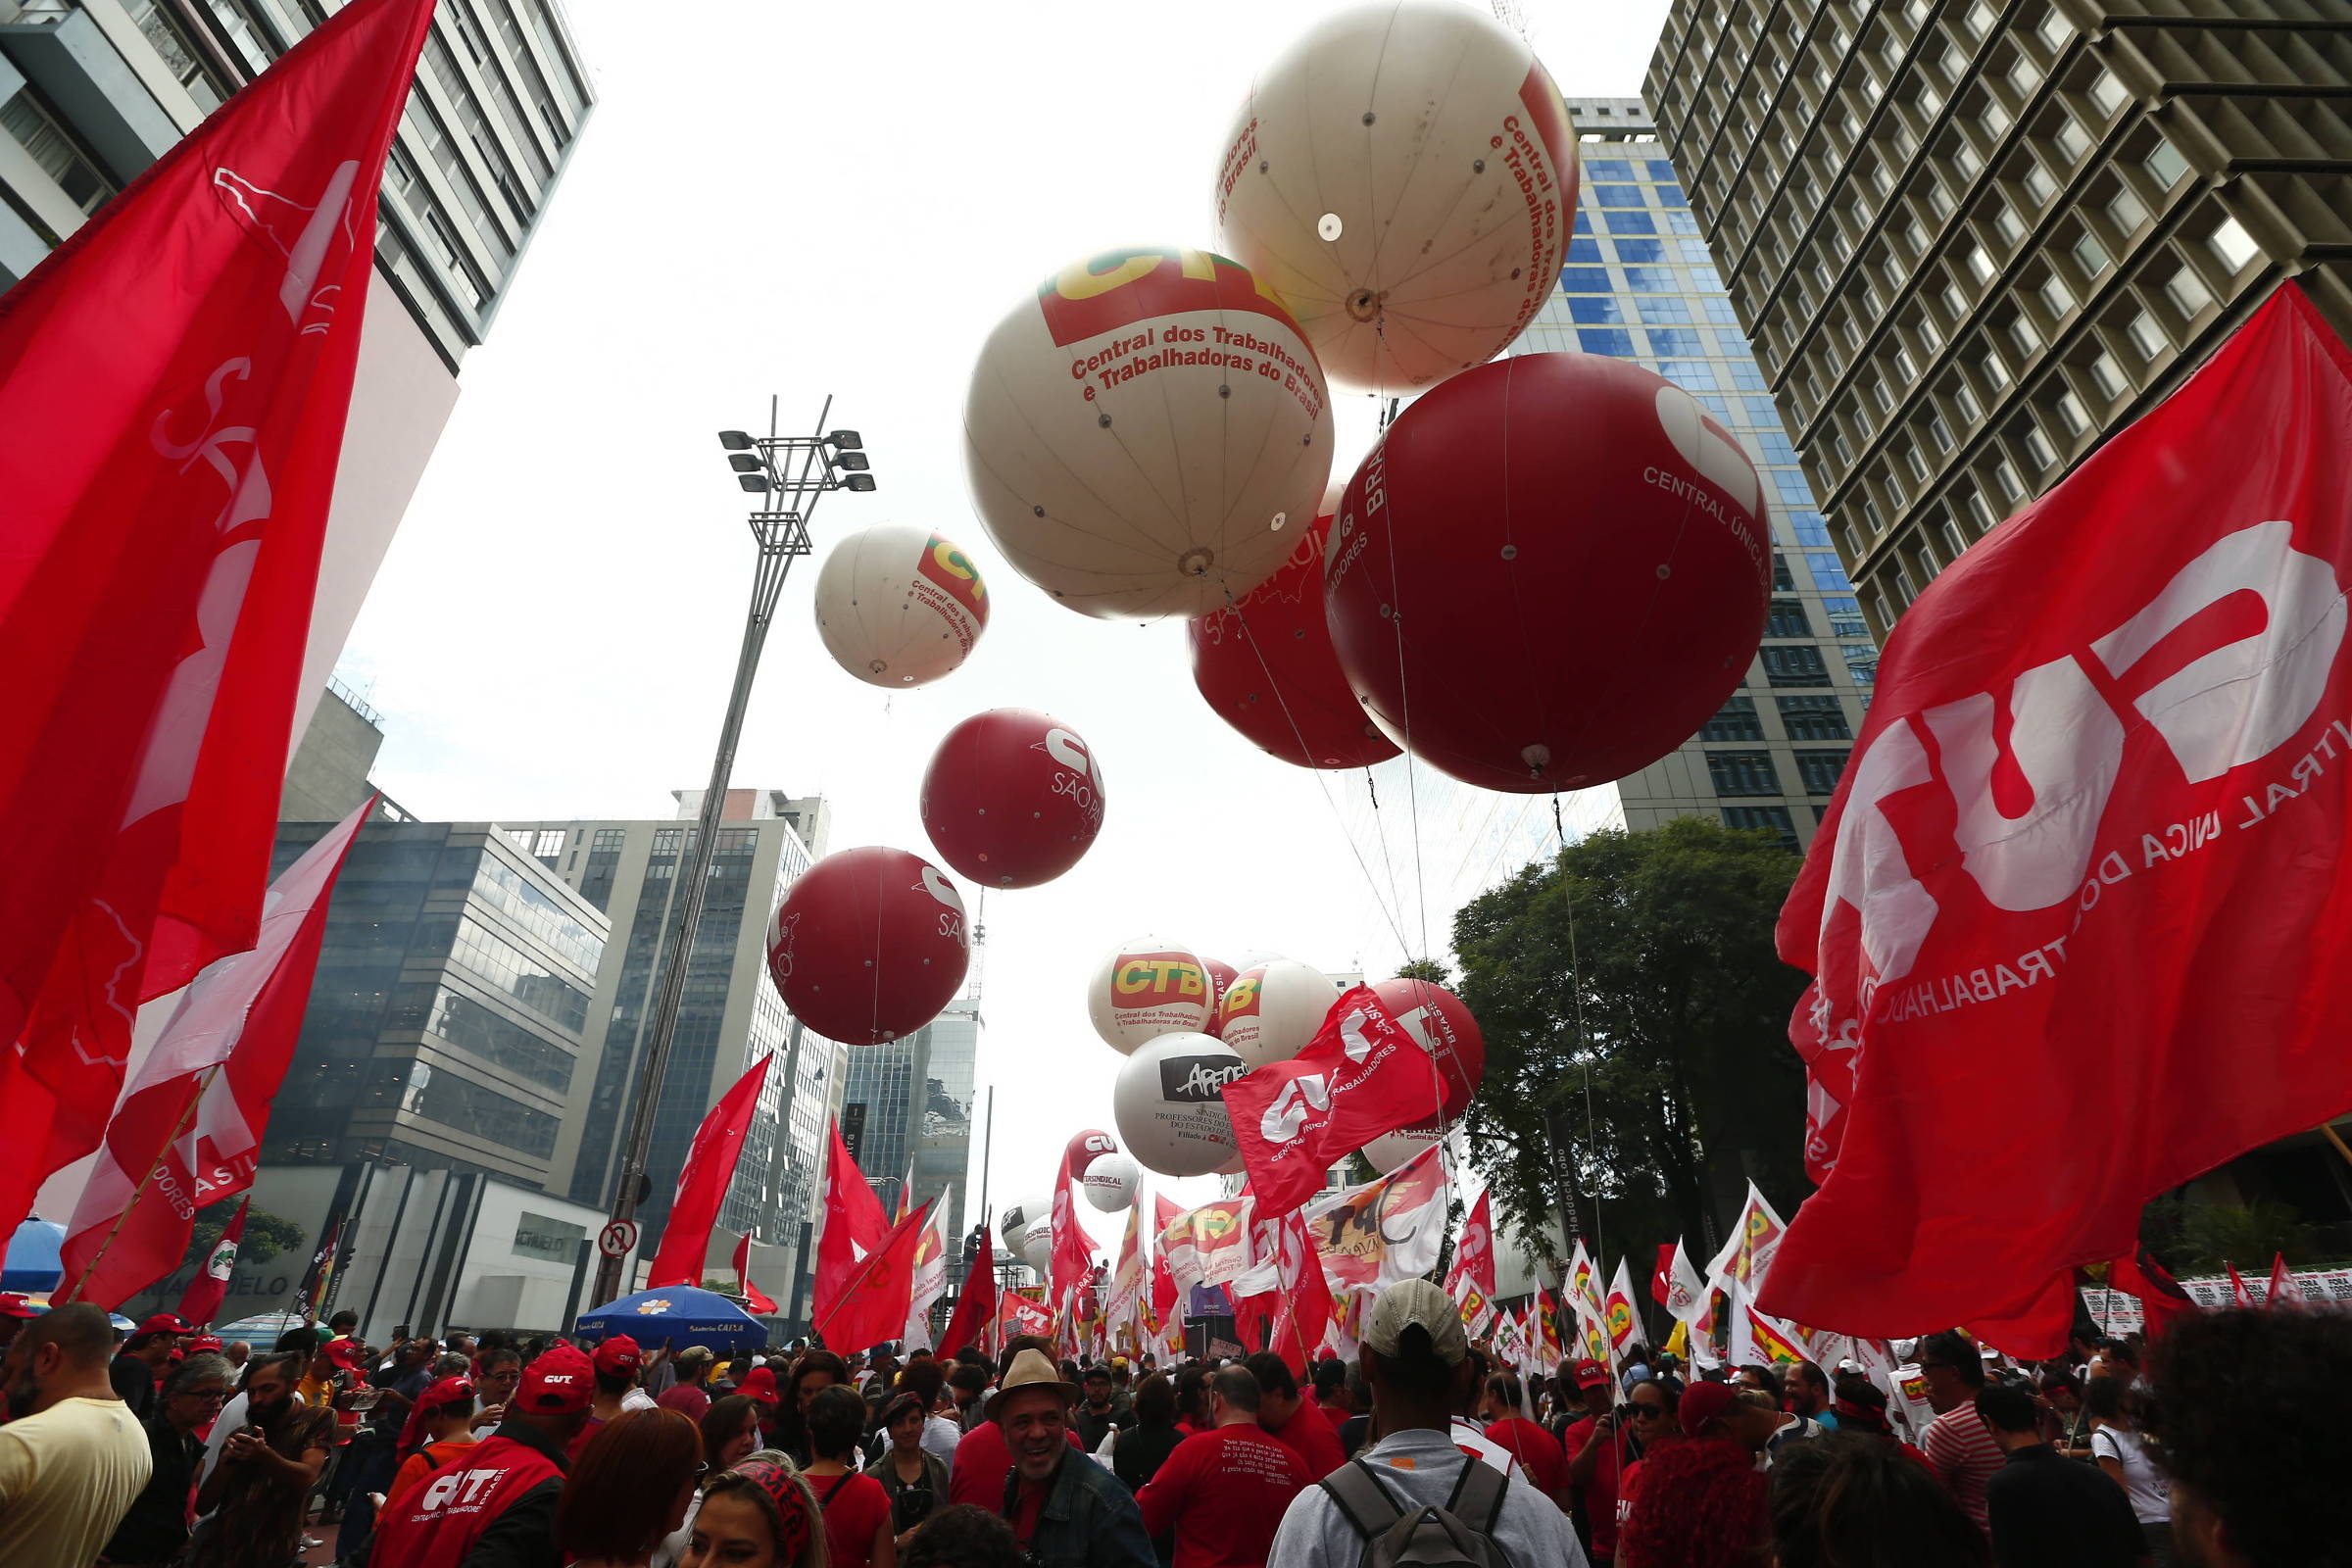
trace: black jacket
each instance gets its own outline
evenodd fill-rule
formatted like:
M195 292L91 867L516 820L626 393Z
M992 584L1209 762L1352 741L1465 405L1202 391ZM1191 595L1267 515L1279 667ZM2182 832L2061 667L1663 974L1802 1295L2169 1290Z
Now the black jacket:
M1987 1479L1985 1494L1993 1555L2000 1568L2132 1568L2148 1550L2125 1491L2097 1467L2064 1456L2048 1445L2038 1444L2010 1452L2004 1466Z

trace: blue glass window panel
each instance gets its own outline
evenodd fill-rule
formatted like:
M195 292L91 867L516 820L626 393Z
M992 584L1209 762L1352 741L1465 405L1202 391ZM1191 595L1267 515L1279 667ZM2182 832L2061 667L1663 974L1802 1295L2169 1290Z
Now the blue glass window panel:
M1713 263L1711 251L1702 239L1692 238L1683 238L1675 241L1679 254L1677 259L1687 264L1711 267Z
M1693 398L1719 424L1727 420L1727 413L1720 398L1704 393L1696 393Z
M1677 329L1661 329L1652 331L1650 338L1653 353L1662 356L1701 357L1707 355L1702 333L1697 327Z
M1736 326L1740 323L1728 298L1718 297L1707 297L1700 301L1705 319L1710 322Z
M1684 270L1690 283L1690 290L1699 293L1720 293L1724 291L1724 286L1720 277L1711 267L1692 267Z
M1608 272L1603 267L1564 268L1561 274L1561 288L1568 293L1612 293Z
M1615 241L1616 258L1620 263L1637 264L1654 264L1666 261L1664 241L1655 239L1620 239Z
M1804 558L1817 589L1842 593L1851 591L1853 586L1836 553L1807 552Z
M1587 353L1617 356L1632 356L1635 352L1631 331L1621 327L1585 327L1578 330L1579 346Z
M1635 302L1642 321L1645 323L1681 323L1691 321L1689 303L1679 298L1645 299Z
M1573 237L1567 261L1571 263L1599 263L1604 260L1597 239L1590 235L1579 234Z
M1643 187L1636 185L1601 185L1594 188L1595 201L1600 207L1609 208L1642 207L1645 205Z
M1620 181L1631 180L1636 177L1632 163L1626 160L1598 159L1585 161L1582 166L1585 173L1592 181L1615 180Z
M1695 391L1713 390L1718 386L1714 367L1708 362L1701 360L1658 360L1655 366L1657 373L1687 390Z
M1759 368L1751 359L1742 357L1729 361L1730 384L1735 390L1749 391L1762 391L1767 384Z
M1786 514L1786 519L1808 544L1827 547L1828 543L1825 520L1820 513L1814 510L1798 509ZM1794 462L1793 457L1782 459L1768 459L1768 461ZM1767 451L1771 450L1769 436L1766 440ZM1783 445L1787 446L1786 437L1781 437Z
M1677 178L1674 167L1670 161L1661 159L1645 160L1643 166L1643 177L1654 181L1671 182Z
M1680 292L1674 269L1663 267L1628 267L1623 270L1628 290L1638 293L1669 293Z
M1716 335L1720 353L1727 357L1753 357L1753 346L1741 333L1735 331L1719 331Z
M1771 475L1779 501L1786 506L1797 508L1812 508L1815 501L1800 470L1792 468L1771 470Z
M1653 187L1656 197L1656 206L1669 209L1689 209L1689 200L1679 185L1671 182L1662 182Z
M1695 215L1686 208L1664 212L1661 218L1663 231L1669 234L1694 235L1700 232Z
M1792 445L1785 433L1767 433L1759 434L1757 439L1763 462L1770 464L1794 465L1797 461ZM1805 514L1812 517L1816 527L1821 522L1817 514ZM1826 545L1828 541L1825 537L1809 542Z
M1750 397L1742 400L1749 421L1759 426L1770 429L1783 429L1783 422L1776 405L1770 397Z
M1627 319L1621 302L1613 297L1572 297L1568 302L1572 320L1581 323L1618 323Z
M1657 232L1655 216L1646 211L1619 211L1604 213L1607 231L1613 234L1653 234Z

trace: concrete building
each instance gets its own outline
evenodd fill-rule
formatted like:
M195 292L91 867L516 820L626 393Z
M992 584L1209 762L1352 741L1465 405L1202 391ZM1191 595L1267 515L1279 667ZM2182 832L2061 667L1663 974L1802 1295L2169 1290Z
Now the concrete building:
M692 1136L710 1105L758 1059L778 1054L717 1225L720 1231L755 1236L755 1278L781 1302L814 1261L807 1247L822 1169L826 1117L838 1095L840 1046L806 1030L786 1011L767 974L765 949L773 914L786 890L823 850L828 815L821 800L750 789L730 791L656 1119L648 1169L652 1191L637 1210L652 1255ZM549 1187L601 1211L611 1203L673 913L678 869L689 849L702 792L682 791L676 820L538 821L505 825L514 847L611 919L611 945L594 984L585 1042L586 1065L569 1086ZM723 1269L735 1235L713 1235L714 1273Z
M907 1172L912 1170L914 1201L942 1200L951 1238L965 1235L967 1180L977 1111L975 1074L982 1016L978 1000L969 996L950 1003L937 1018L904 1039L844 1053L841 1111L845 1140L852 1142L858 1163L889 1212L894 1212Z
M558 1167L558 1133L590 1032L590 1007L612 926L603 913L489 823L372 822L363 830L340 873L295 1058L274 1103L262 1156L267 1164L339 1166L366 1160L496 1177L521 1187L545 1187ZM329 828L326 822L287 822L280 825L274 864L280 870Z
M557 0L441 0L385 179L366 328L312 624L296 736L300 737L454 404L463 354L483 338L595 100ZM0 0L0 289L12 285L234 91L324 19L321 0Z
M1881 636L1928 580L1991 526L2045 491L2109 434L2159 401L2284 278L2296 278L2342 331L2352 327L2352 20L2340 0L2240 0L2195 7L2169 0L1676 0L1651 66L1644 94L1767 378L1874 629Z

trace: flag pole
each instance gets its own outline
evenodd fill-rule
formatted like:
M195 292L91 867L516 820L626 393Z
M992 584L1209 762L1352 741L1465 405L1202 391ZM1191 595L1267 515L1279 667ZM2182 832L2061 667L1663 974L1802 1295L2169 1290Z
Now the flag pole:
M173 1127L147 1165L138 1185L88 1263L59 1304L74 1300L99 1265L129 1216L136 1208L172 1147L188 1127L223 1063L216 1062L207 1068L195 1087Z
M2348 1146L2344 1138L2336 1132L2331 1122L2323 1122L2318 1129L2348 1164L2352 1164L2352 1146Z

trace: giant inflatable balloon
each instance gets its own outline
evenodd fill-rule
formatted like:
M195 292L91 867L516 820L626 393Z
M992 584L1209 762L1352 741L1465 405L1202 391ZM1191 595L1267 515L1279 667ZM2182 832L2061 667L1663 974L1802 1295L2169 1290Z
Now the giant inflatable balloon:
M1096 1129L1088 1129L1073 1135L1064 1146L1063 1165L1074 1177L1082 1173L1095 1158L1117 1152L1117 1145L1109 1134Z
M1193 620L1188 627L1195 686L1217 715L1266 753L1285 762L1315 769L1365 766L1396 756L1399 749L1375 726L1356 700L1333 649L1324 612L1323 573L1329 515L1317 517L1280 568L1238 601Z
M1371 989L1396 1019L1429 1052L1445 1088L1443 1113L1448 1120L1459 1118L1476 1093L1484 1072L1484 1037L1467 1006L1452 992L1426 980L1398 977L1378 982Z
M1577 202L1576 139L1557 89L1526 43L1480 11L1451 0L1405 0L1342 12L1316 26L1258 77L1236 122L1218 174L1217 211L1226 247L1291 306L1336 385L1384 394L1409 393L1494 357L1524 329L1550 297L1566 252Z
M768 946L769 972L787 1007L811 1031L851 1046L877 1044L901 1038L929 1022L962 986L968 961L968 940L961 899L947 876L921 858L896 849L869 847L829 854L798 878L777 910Z
M1030 1223L1039 1216L1050 1215L1051 1198L1034 1198L1017 1202L1004 1210L1000 1220L999 1236L1006 1251L1017 1255Z
M1337 984L1318 970L1293 959L1277 959L1243 972L1226 993L1218 1010L1216 1036L1253 1068L1293 1058L1312 1040L1341 992Z
M1076 733L1045 713L1007 708L975 714L951 729L934 754L922 781L920 811L930 842L956 872L984 886L1027 889L1054 879L1074 865L1092 845L1103 822L1104 799L1102 775L1090 750Z
M1089 991L1090 1017L1101 1038L1124 1054L1165 1033L1204 1031L1211 1013L1211 993L1203 960L1182 945L1145 936L1124 944L1107 956L1098 970Z
M1015 569L1063 605L1097 617L1196 615L1243 595L1280 564L1313 517L1333 458L1333 425L1323 374L1287 311L1239 265L1199 250L1146 246L1110 251L1071 265L1015 307L991 333L976 364L965 406L966 465L977 511Z
M1217 1032L1216 1016L1224 997L1239 973L1235 966L1215 957L1201 955L1200 958L1209 979L1211 1003L1208 1020L1201 1030L1214 1036Z
M1437 1124L1429 1123L1398 1129L1369 1142L1359 1151L1376 1173L1385 1175L1393 1172L1436 1144L1441 1132Z
M957 668L968 656L986 624L989 610L985 586L975 566L957 546L924 527L883 523L850 535L833 548L820 568L813 596L819 632L829 653L845 670L867 683L893 689L929 683Z
M1113 1150L1094 1156L1077 1180L1089 1203L1102 1212L1120 1212L1134 1202L1140 1183L1140 1169L1131 1156Z
M1243 1059L1212 1037L1195 1032L1168 1034L1137 1049L1121 1067L1113 1086L1114 1122L1129 1152L1144 1167L1172 1178L1216 1172L1238 1153L1222 1090L1249 1069Z
M1462 781L1502 792L1550 793L1616 781L1666 755L1693 735L1740 683L1759 645L1773 582L1772 555L1759 475L1732 437L1682 389L1625 361L1576 353L1514 356L1452 378L1408 407L1358 467L1344 496L1327 566L1327 613L1335 647L1359 700L1385 730L1422 760Z
M1053 1251L1050 1211L1041 1211L1024 1226L1017 1250L1024 1261L1041 1276L1050 1276Z

